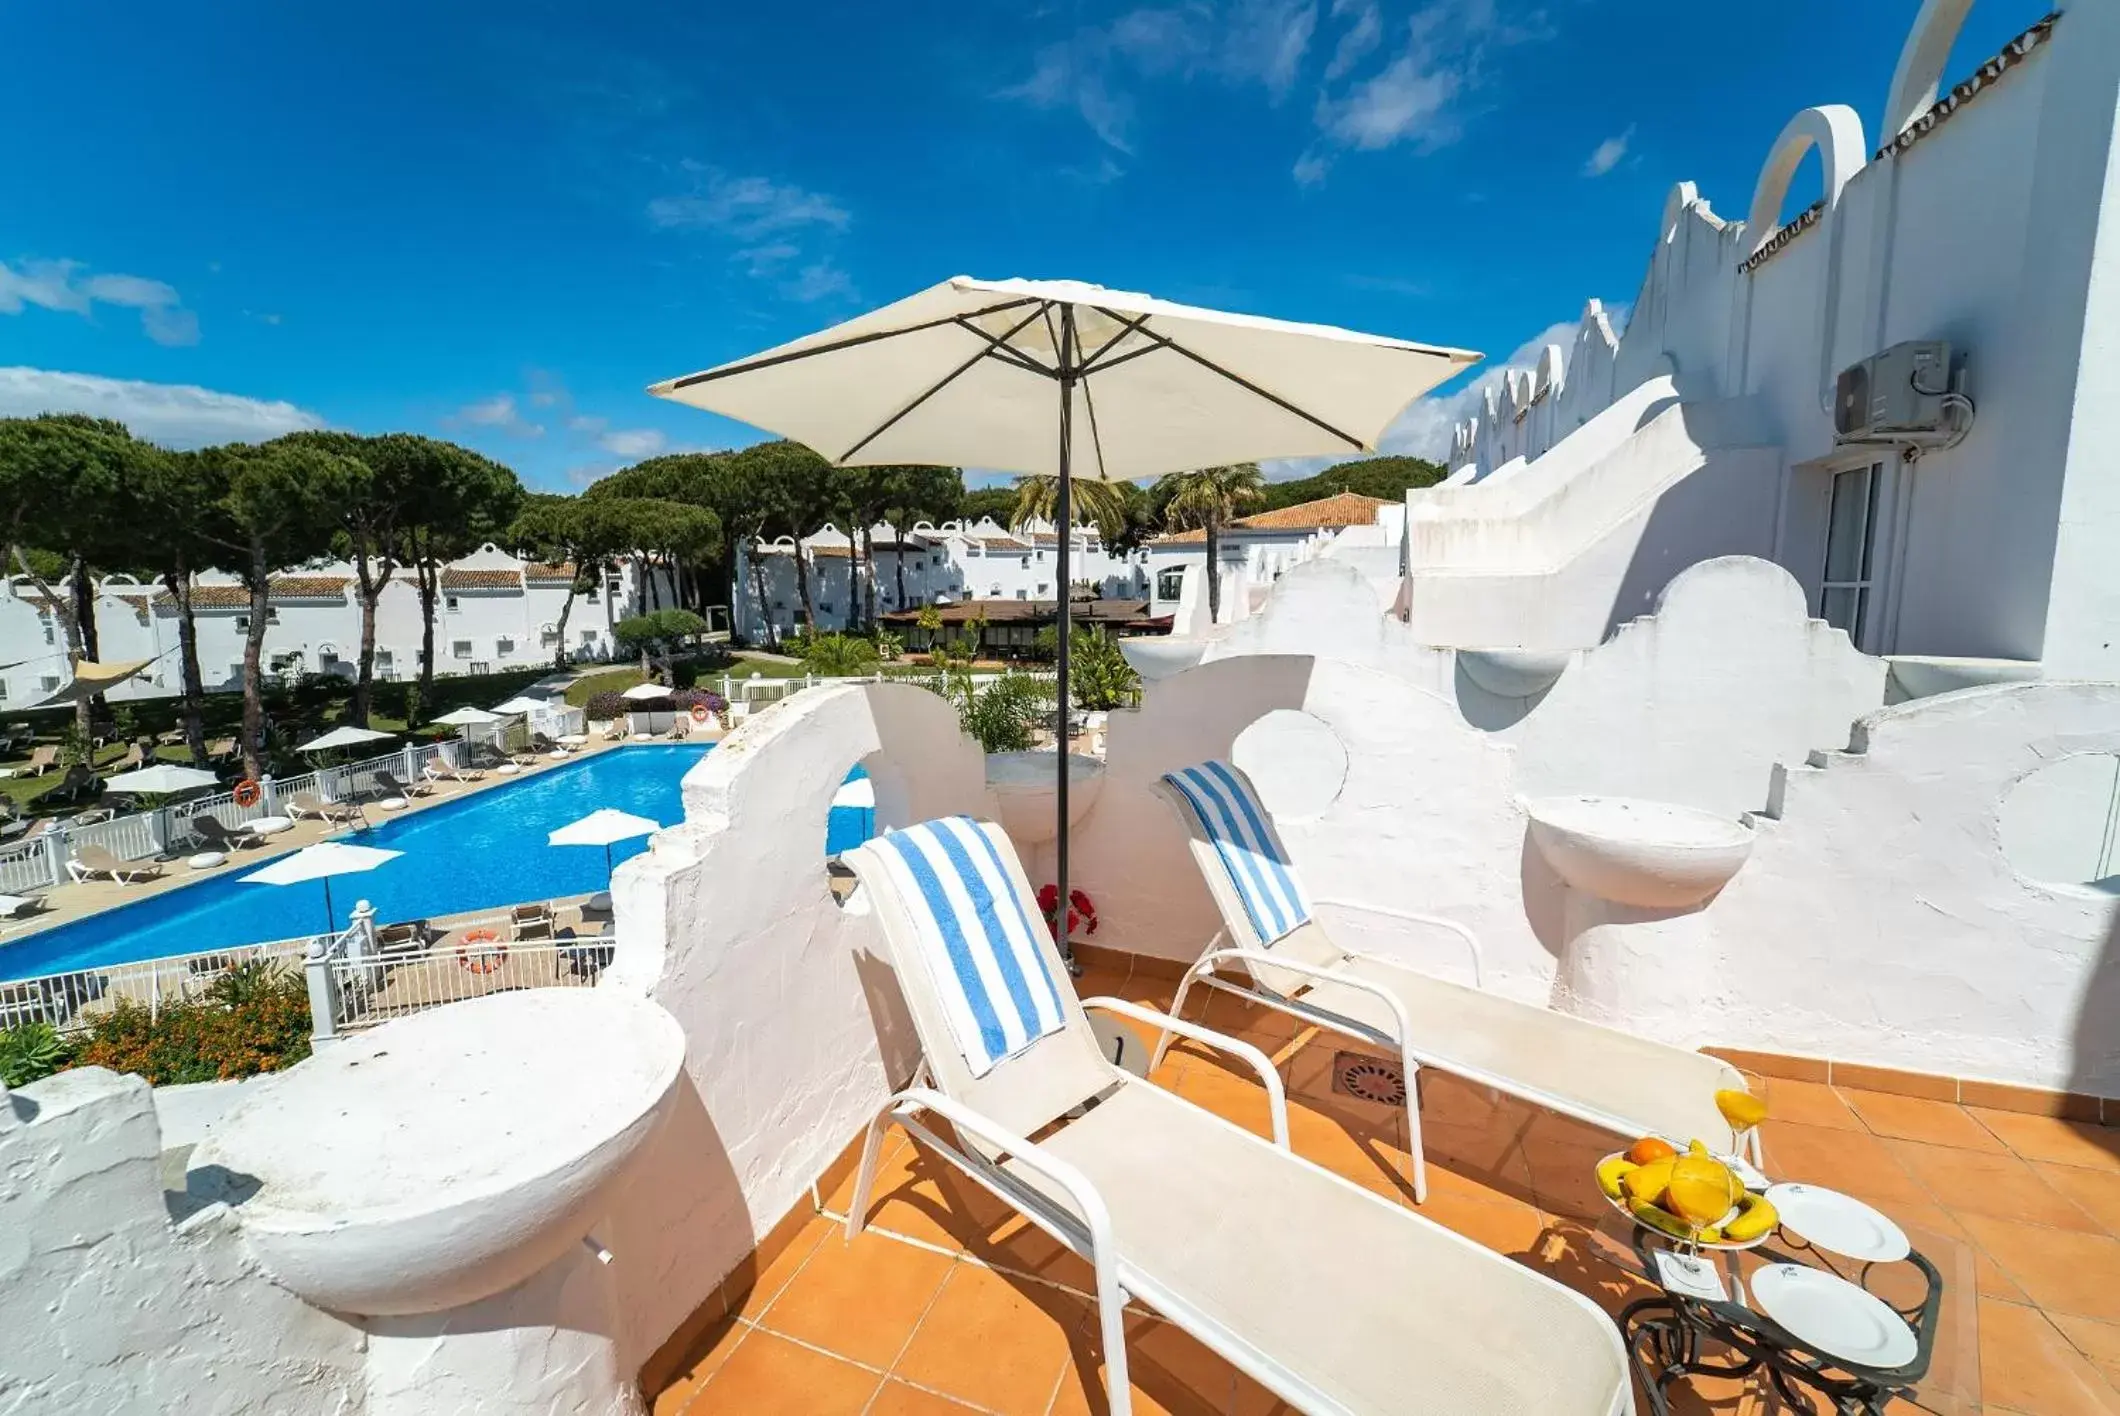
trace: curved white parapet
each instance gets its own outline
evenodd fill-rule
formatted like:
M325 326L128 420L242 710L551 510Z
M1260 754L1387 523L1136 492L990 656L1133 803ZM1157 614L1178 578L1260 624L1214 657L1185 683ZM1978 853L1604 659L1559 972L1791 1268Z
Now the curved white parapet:
M1892 655L1886 657L1893 701L1909 701L1968 688L2038 680L2042 675L2043 663L2033 660L1903 655Z
M1616 797L1566 796L1526 801L1531 837L1550 866L1574 889L1617 903L1647 909L1677 909L1697 904L1721 889L1749 858L1754 832L1746 824L1693 807Z
M494 994L399 1020L320 1051L232 1110L192 1155L190 1170L219 1167L219 1185L259 1187L236 1211L250 1245L273 1278L310 1304L336 1312L374 1316L429 1314L487 1298L536 1274L588 1234L605 1196L669 1107L685 1052L684 1035L671 1015L650 1001L609 989L552 988Z
M1152 681L1168 677L1197 665L1209 644L1206 639L1196 637L1143 636L1118 639L1118 645L1126 661L1142 679Z
M1545 692L1558 680L1573 658L1573 650L1487 649L1459 649L1455 659L1475 685L1497 697L1512 699L1529 698Z
M1057 752L1031 751L987 754L985 781L997 800L1000 823L1019 847L1043 843L1057 836L1057 794L1059 759ZM1070 829L1077 825L1102 793L1105 765L1102 760L1080 754L1068 754Z

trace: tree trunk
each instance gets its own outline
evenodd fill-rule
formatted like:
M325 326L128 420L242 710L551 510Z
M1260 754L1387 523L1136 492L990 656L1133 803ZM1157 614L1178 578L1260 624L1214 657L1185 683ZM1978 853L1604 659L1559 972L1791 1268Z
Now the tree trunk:
M638 613L651 613L659 607L653 569L644 552L635 551L634 558L640 603Z
M1207 590L1211 624L1220 624L1219 554L1220 530L1217 518L1210 516L1205 522L1207 570Z
M577 568L577 576L571 581L556 625L557 637L554 653L554 670L563 670L566 666L566 636L568 623L580 583L580 572Z
M907 531L902 524L894 524L893 528L895 541L894 558L897 608L902 611L910 608L907 598L905 583L905 550Z
M185 741L194 765L203 768L208 764L203 717L205 689L198 655L197 630L194 614L191 578L188 568L179 566L162 577L177 607L180 666L182 689L182 717Z
M91 662L99 659L99 635L95 612L95 593L92 574L81 557L77 555L72 562L70 590L73 618L76 625L81 657ZM96 710L106 705L104 695L98 694L90 698L76 700L76 719L85 740L89 739Z
M33 570L19 543L12 550L18 569L31 580L60 624L71 663L86 657L81 630L71 596L62 598ZM88 700L77 700L75 708L76 721L85 750L91 745ZM80 561L77 556L73 571L76 577L83 573Z
M770 600L770 593L765 571L765 557L756 553L755 540L752 551L748 556L756 590L757 600L764 622L766 647L770 650L778 650L777 628Z
M799 596L806 622L812 635L819 629L816 617L809 579L807 558L803 546L798 538L794 553L795 574L799 591Z
M264 773L263 738L264 720L261 675L262 646L265 638L269 612L269 573L263 543L253 542L249 580L250 613L243 658L243 737L242 748L245 776L258 781Z
M377 612L380 595L388 584L395 567L393 563L386 562L378 573L365 550L358 550L354 560L357 576L361 616L360 640L355 687L350 706L349 719L354 726L367 727L371 711Z
M873 632L876 627L876 574L874 558L874 547L872 531L866 525L862 531L863 561L862 595L863 599L863 623L866 630Z
M435 626L440 564L430 556L421 558L416 569L416 573L423 620L422 657L418 684L420 705L423 710L431 698L435 667ZM407 727L416 725L408 721Z

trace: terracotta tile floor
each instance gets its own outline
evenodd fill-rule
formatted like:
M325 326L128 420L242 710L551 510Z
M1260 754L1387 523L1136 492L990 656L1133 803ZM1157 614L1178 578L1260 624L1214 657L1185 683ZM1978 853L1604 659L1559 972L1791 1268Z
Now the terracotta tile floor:
M837 1224L850 1200L851 1180L687 1358L679 1378L653 1400L657 1416L757 1416L772 1413L1040 1416L1103 1411L1102 1361L1085 1264L896 1132L887 1148L864 1236L846 1246ZM1771 1171L1853 1192L1893 1215L1946 1278L1948 1294L1932 1372L1915 1401L1894 1411L2039 1416L2120 1413L2120 1130L1796 1082L1757 1080L1775 1114L1764 1130ZM1613 1141L1549 1114L1431 1073L1423 1078L1431 1192L1422 1214L1586 1293L1612 1312L1649 1290L1631 1271L1625 1232L1596 1195L1588 1167ZM1292 1143L1300 1154L1409 1205L1402 1115L1330 1091L1330 1064L1340 1042L1217 994L1194 1016L1257 1043L1278 1062L1289 1090ZM1144 1311L1128 1319L1135 1410L1147 1416L1263 1415L1287 1409L1177 1329ZM1263 1090L1202 1049L1175 1049L1153 1080L1241 1124L1265 1129ZM1735 1383L1700 1383L1674 1391L1674 1410L1690 1416L1747 1416L1786 1409ZM1164 1006L1169 985L1094 971L1078 987Z

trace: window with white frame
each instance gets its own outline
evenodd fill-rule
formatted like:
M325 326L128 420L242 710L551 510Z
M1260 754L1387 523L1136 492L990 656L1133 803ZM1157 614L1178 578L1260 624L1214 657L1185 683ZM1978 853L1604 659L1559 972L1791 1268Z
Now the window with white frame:
M459 609L459 597L454 595L449 595L445 597L445 609L453 613Z
M556 624L548 622L542 625L540 629L540 643L549 645L559 643L560 635Z
M468 667L468 673L473 676L487 675L493 672L491 663L484 661L472 661Z
M235 629L238 634L247 634L250 626L251 619L250 615L238 615L235 620Z
M1183 579L1183 567L1169 567L1158 572L1156 582L1156 598L1160 600L1174 600L1179 598L1182 591Z
M1025 555L1020 558L1021 568L1028 569L1031 563L1031 556Z
M1027 600L1029 593L1025 590L1020 588L1015 591L1015 598L1018 600Z
M515 640L511 637L497 637L495 644L496 657L504 658L515 653Z
M595 630L581 630L579 636L579 645L584 648L593 648L597 643L597 636Z
M1875 527L1883 467L1879 463L1835 474L1832 479L1824 570L1821 578L1820 617L1846 632L1858 646L1863 644L1874 591Z
M473 644L471 640L452 640L451 651L453 658L467 660L471 657L473 650Z
M42 626L44 643L52 646L56 641L54 624L48 615L43 618Z
M55 691L60 687L60 678L56 675L42 675L39 680L41 690L47 693ZM240 676L241 667L237 665L236 672Z

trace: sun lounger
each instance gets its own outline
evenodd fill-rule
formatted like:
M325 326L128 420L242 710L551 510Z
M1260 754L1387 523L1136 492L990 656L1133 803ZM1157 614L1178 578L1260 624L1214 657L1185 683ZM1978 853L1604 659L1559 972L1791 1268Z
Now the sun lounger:
M125 884L159 877L161 870L153 861L126 861L116 856L106 848L92 844L82 844L74 848L74 858L68 861L66 867L68 873L77 884L100 876Z
M378 953L387 960L393 957L423 952L431 946L437 936L428 920L421 919L378 927L375 940Z
M1657 1133L1681 1142L1729 1135L1713 1099L1717 1089L1746 1090L1741 1072L1717 1058L1434 977L1394 960L1347 951L1333 942L1312 911L1317 902L1308 897L1249 777L1231 763L1213 761L1166 775L1155 789L1178 813L1190 835L1192 852L1226 927L1182 979L1171 1007L1178 1014L1196 982L1400 1054L1406 1077L1407 1110L1417 1199L1426 1198L1417 1069L1430 1066L1625 1137ZM1476 982L1479 959L1475 936L1454 921L1347 903L1346 907L1453 934L1470 949ZM1762 1164L1756 1129L1747 1138L1753 1164ZM1236 970L1249 982L1235 981L1222 970Z
M554 914L549 904L515 905L511 910L511 933L514 941L547 940L554 938Z
M354 803L329 801L311 793L295 793L285 804L286 814L296 820L313 818L333 824L350 824L363 820L360 807Z
M484 772L476 767L458 767L445 757L438 755L429 759L422 767L422 775L428 782L438 785L444 782L470 782L483 780Z
M59 748L55 745L46 744L35 747L25 765L18 771L18 775L29 777L39 776L57 765Z
M846 1227L850 1240L863 1224L883 1129L895 1122L1092 1265L1112 1416L1131 1412L1122 1325L1129 1297L1154 1309L1295 1408L1310 1413L1599 1413L1632 1411L1631 1385L1618 1331L1592 1301L1289 1152L1285 1103L1273 1064L1251 1046L1117 999L1077 1000L1011 844L998 827L957 817L887 834L847 854L867 893L927 1057L920 1084L891 1098L868 1130ZM1113 1065L1099 1048L1084 1008L1104 1010L1183 1033L1240 1058L1259 1073L1271 1109L1272 1143ZM949 1121L959 1141L943 1140L922 1119L930 1113Z
M262 838L248 832L238 833L227 828L218 818L203 812L190 818L186 825L189 846L197 849L225 852L254 848L262 843Z
M372 774L375 782L385 795L406 798L430 795L434 789L429 783L419 782L408 784L401 781L388 771L378 770Z

